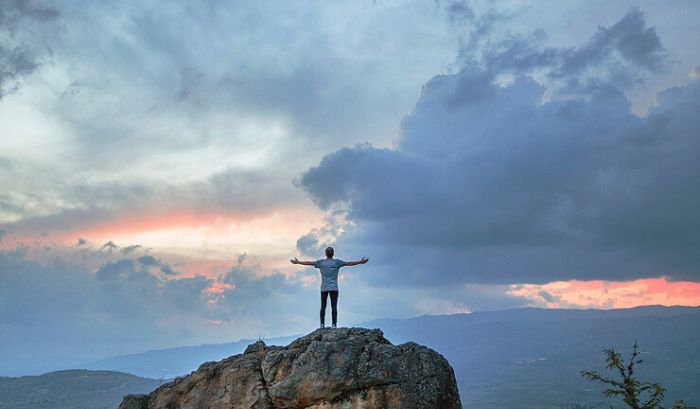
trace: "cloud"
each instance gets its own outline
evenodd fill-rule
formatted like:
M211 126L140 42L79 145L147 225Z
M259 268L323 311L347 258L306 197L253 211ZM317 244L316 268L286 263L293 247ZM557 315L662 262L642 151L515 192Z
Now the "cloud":
M140 245L130 245L126 247L125 247L120 250L121 253L126 254L130 253L142 248L142 246Z
M468 2L464 1L452 1L447 4L446 8L449 20L453 22L460 21L464 21L471 22L476 18L476 14Z
M227 214L238 217L266 214L282 208L299 206L308 200L292 184L291 177L281 178L273 172L224 170L212 174L205 178L185 183L130 181L106 183L87 183L83 181L67 184L59 178L43 191L43 196L28 192L32 199L22 194L19 187L4 204L0 196L0 208L12 216L14 221L0 224L5 229L19 235L35 235L47 230L52 232L71 231L78 232L130 220L127 224L137 228L142 224L163 224L174 226L183 219L166 214L191 214L193 218ZM137 247L130 246L120 249L124 252L134 251ZM107 245L112 251L117 248Z
M324 249L328 246L347 230L352 229L352 225L346 222L340 209L336 209L324 219L324 223L321 227L313 229L298 239L296 243L296 248L302 255L313 256L324 253Z
M219 315L215 318L228 321L244 319L253 321L258 328L268 327L272 322L279 322L281 312L286 309L284 320L291 322L298 322L310 319L308 315L300 314L298 306L307 305L310 298L308 294L316 289L308 288L300 278L305 274L300 272L295 276L287 276L277 272L265 273L260 264L246 262L247 255L241 255L231 269L219 277L218 281L223 290L220 294L221 302L228 307L223 315ZM289 309L289 306L297 303L297 308ZM304 298L306 302L299 303Z
M159 14L153 14L150 5L128 0L108 10L102 5L52 4L60 31L43 25L33 30L40 39L28 43L51 48L51 62L22 93L4 101L0 116L0 133L18 138L9 151L8 172L0 172L0 208L0 226L21 237L43 231L76 231L139 214L148 219L169 210L199 214L225 213L239 216L291 207L309 209L308 200L290 183L293 176L327 152L349 141L389 139L399 118L414 103L416 90L425 77L441 68L444 51L454 48L454 36L440 16L424 12L434 10L434 5L417 3L400 8L385 4L358 3L351 5L267 5L257 2L211 5L158 4ZM16 9L41 9L36 2L7 2ZM398 22L411 21L427 30L421 34ZM377 103L392 103L391 109L375 110ZM397 77L397 69L410 65L412 69ZM12 121L20 112L24 121ZM32 144L42 140L41 150ZM429 45L414 50L416 44Z
M658 93L658 103L645 118L632 114L629 101L622 92L627 83L617 81L616 67L629 67L631 72L659 70L663 64L663 49L654 30L646 26L642 12L633 8L615 25L599 28L587 43L577 47L537 49L536 43L525 43L521 51L505 48L497 54L487 53L484 61L470 61L454 74L436 76L426 83L413 112L402 121L400 137L394 148L378 148L366 143L331 152L301 176L299 184L322 210L345 205L347 222L355 226L336 240L337 247L369 256L377 267L365 280L379 286L440 286L462 283L535 283L571 279L630 279L665 274L676 279L700 280L700 260L693 246L700 238L700 190L695 181L700 174L699 137L700 82L696 81ZM559 80L574 81L583 71L589 72L593 87L578 87L575 94L559 87ZM552 75L542 77L526 71L535 66ZM308 247L312 233L299 239L303 247ZM514 74L509 83L497 81L503 74Z
M173 270L169 264L149 255L145 255L134 259L126 258L108 262L99 267L95 274L96 278L102 280L109 280L118 278L155 275L149 268L154 267L167 276L171 276L180 274Z
M58 11L52 8L41 5L34 1L11 0L3 2L0 11L0 100L6 95L18 89L21 79L33 73L44 61L51 51L43 42L43 38L34 31L35 27L51 23L57 19L59 15Z
M689 77L696 80L699 79L700 79L700 66L696 67L690 72Z
M186 271L175 277L162 272L169 264L152 256L101 252L94 250L69 248L70 251L91 253L106 260L94 269L72 261L69 257L56 255L43 262L31 260L25 247L0 252L0 328L4 335L0 340L0 374L19 374L31 372L32 365L40 365L45 370L59 369L64 365L72 367L93 359L116 354L139 352L147 349L196 344L204 342L224 342L247 337L285 335L307 331L317 326L320 276L317 270L309 268L285 274L263 267L252 254L239 254L226 271L219 274L208 272L206 276ZM408 316L427 313L463 312L475 307L482 309L524 305L527 298L503 295L508 287L469 285L431 291L422 289L404 290L377 288L366 285L359 277L368 270L359 268L343 270L340 282L342 288L340 322L349 325L378 317L377 306L382 306L380 316Z
M160 264L159 260L158 260L152 256L146 255L138 258L137 261L142 264L148 266L159 266Z
M144 255L136 259L139 263L145 266L152 267L158 267L162 273L167 276L171 276L176 275L181 273L173 270L170 265L152 256L148 255Z
M529 36L513 35L504 40L497 41L484 51L484 64L492 75L505 73L520 74L541 70L551 80L561 80L561 86L571 92L590 93L591 89L613 83L618 87L630 87L643 81L648 74L657 74L665 68L667 61L667 54L654 27L648 27L644 12L637 8L631 8L621 20L609 27L600 26L585 44L572 47L550 47L542 48L541 44L546 36L543 31L536 31Z
M440 53L452 47L454 39L442 20L424 11L434 9L433 4L414 4L399 8L387 4L319 5L280 4L272 5L249 1L233 4L183 5L172 3L159 4L159 14L153 14L150 6L136 1L125 1L107 11L102 5L57 4L62 23L59 35L37 29L38 34L47 37L53 54L52 72L42 78L52 86L34 90L41 96L36 103L51 112L62 135L64 131L76 142L60 154L75 160L65 160L64 166L108 174L121 172L127 159L138 169L148 168L152 173L174 173L191 177L187 170L203 173L202 162L221 171L222 163L244 167L245 155L257 155L258 161L280 160L308 164L302 141L312 142L321 149L334 149L346 140L383 139L415 98L415 89L426 76L440 68ZM413 30L393 23L408 21L432 29L420 35ZM390 102L400 107L379 112L372 105L378 101ZM409 63L413 69L396 78L395 71ZM412 51L406 45L429 44L431 48ZM171 160L178 160L180 170L167 167ZM354 50L363 50L361 59ZM398 27L387 31L389 24Z
M160 271L164 274L171 276L179 274L180 273L174 270L169 266L164 264L161 264L160 267Z
M207 297L203 294L203 289L212 284L213 280L198 275L174 279L168 278L152 270L152 266L165 265L161 262L153 263L144 259L118 258L103 264L95 273L88 268L56 257L48 262L38 262L27 259L25 251L0 252L0 327L4 335L0 341L1 353L16 360L25 356L27 365L33 356L40 360L49 355L56 359L70 357L74 365L107 354L139 350L157 345L169 345L169 338L178 339L177 344L198 338L197 329L202 326L203 316L210 307ZM162 325L163 321L178 319L178 325ZM9 363L2 366L1 371L9 371ZM183 330L192 330L188 336ZM49 359L44 365L52 365Z
M108 263L102 266L96 273L96 277L101 280L109 280L132 275L136 274L134 261L129 259L123 259L118 261ZM138 270L139 274L145 270Z
M609 281L560 281L539 285L526 284L522 285L511 285L507 292L508 294L528 299L530 305L546 308L629 308L641 305L663 305L668 306L681 305L700 306L700 282L670 281L665 277L658 277L621 282Z
M114 243L114 242L110 240L101 246L100 251L107 249L108 253L112 253L112 251L120 247Z

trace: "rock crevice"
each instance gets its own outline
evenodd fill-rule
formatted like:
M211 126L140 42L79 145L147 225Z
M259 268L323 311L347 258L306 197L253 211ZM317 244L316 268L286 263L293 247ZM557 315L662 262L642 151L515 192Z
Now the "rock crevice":
M270 395L268 386L267 381L264 374L262 365L266 346L263 341L259 341L255 343L248 346L244 352L244 354L253 353L258 356L258 364L257 368L263 388L263 394L267 396L265 396L266 403L268 404L270 409L278 409L274 404L272 400Z
M249 345L243 354L233 356L218 362L205 363L189 375L163 385L148 395L132 395L125 397L119 409L193 409L197 408L220 409L228 408L291 409L391 408L404 409L429 408L456 409L461 407L453 370L445 358L431 349L411 342L393 346L378 329L341 328L331 330L317 330L292 342L287 347L267 346L261 341Z

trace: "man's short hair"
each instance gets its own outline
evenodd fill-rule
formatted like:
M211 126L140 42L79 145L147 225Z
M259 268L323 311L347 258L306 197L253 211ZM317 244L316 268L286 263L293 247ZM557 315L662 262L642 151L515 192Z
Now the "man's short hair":
M330 246L325 249L325 254L327 255L331 255L331 257L334 253L334 251L333 247L330 247Z

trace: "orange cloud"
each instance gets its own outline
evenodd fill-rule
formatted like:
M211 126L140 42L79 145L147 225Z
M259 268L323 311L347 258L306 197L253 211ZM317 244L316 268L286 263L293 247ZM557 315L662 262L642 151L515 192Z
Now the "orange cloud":
M215 212L207 213L185 210L177 210L160 214L144 214L125 216L80 228L49 233L51 237L69 245L74 245L80 237L94 244L101 244L110 240L121 246L137 244L156 249L162 252L182 255L197 259L217 259L233 257L239 253L246 252L259 254L288 253L294 250L296 241L302 235L323 223L324 212L310 207L292 207L245 214ZM32 238L24 236L25 241Z
M533 305L550 308L627 308L644 305L685 306L700 306L700 283L684 281L669 281L666 276L661 277L618 282L598 280L584 281L575 280L550 282L542 285L528 284L510 285L507 295L523 297L530 300Z
M204 226L214 226L224 223L244 223L248 220L263 216L263 213L251 213L217 212L204 212L185 209L179 209L166 212L146 213L131 215L126 215L113 219L104 220L82 228L65 230L60 232L60 236L76 236L92 238L108 238L116 236L127 236L139 234L145 232L178 228L198 228Z

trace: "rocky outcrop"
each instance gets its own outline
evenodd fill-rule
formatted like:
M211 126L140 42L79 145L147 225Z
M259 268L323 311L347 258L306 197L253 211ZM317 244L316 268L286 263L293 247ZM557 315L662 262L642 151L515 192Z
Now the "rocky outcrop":
M206 362L189 375L163 385L148 395L128 395L120 405L120 409L191 409L255 408L264 409L281 408L336 409L358 408L365 409L392 408L403 409L426 408L455 409L461 407L453 370L445 358L429 348L410 342L393 346L378 329L350 328L317 330L296 340L287 346L267 346L261 341L249 345L243 354L233 356L218 362Z

